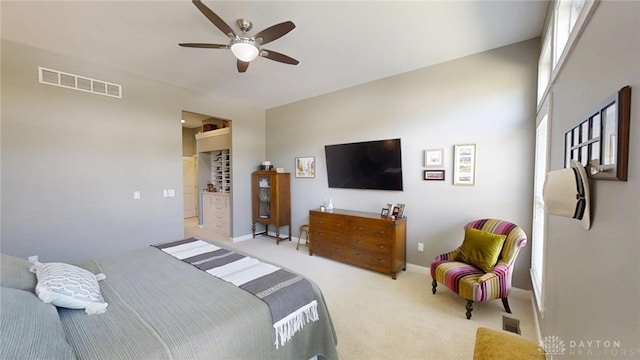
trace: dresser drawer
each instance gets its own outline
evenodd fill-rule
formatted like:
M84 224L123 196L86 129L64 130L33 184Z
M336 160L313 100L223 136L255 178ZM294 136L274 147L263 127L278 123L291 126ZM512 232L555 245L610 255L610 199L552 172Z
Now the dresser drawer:
M215 212L212 214L212 218L216 221L219 221L228 222L229 218L229 213Z
M312 228L311 233L311 243L319 243L332 244L336 246L347 247L348 243L348 238L347 234L332 231L328 230Z
M338 245L331 243L319 242L315 240L311 242L311 251L315 254L337 260L344 261L348 259L349 252L347 247Z
M212 196L213 203L216 204L221 205L226 207L227 199L227 197L223 196Z
M315 215L311 217L311 223L312 229L323 229L340 232L346 232L348 228L348 223L346 218L328 215L326 216L315 216Z
M361 249L350 249L350 257L355 265L357 265L380 271L387 271L392 270L391 255L375 254L360 250Z
M224 221L217 221L212 224L212 230L218 233L222 233L226 234L230 232L229 231L230 227L228 222Z
M354 236L367 236L387 239L391 239L393 236L393 227L388 226L385 222L379 221L363 222L353 221L349 223L349 232Z
M227 212L227 209L226 204L222 203L218 203L214 202L213 207L213 209L219 212Z
M371 237L352 235L349 241L350 248L360 250L358 251L391 256L393 243L390 239L386 239Z

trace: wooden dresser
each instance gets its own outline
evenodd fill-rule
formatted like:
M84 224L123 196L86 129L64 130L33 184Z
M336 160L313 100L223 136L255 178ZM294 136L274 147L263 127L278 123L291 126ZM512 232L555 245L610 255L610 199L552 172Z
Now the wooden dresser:
M369 269L389 274L394 280L400 270L406 270L406 218L395 220L381 218L380 214L339 209L335 209L331 212L323 212L318 209L309 211L310 239L309 255L314 254Z

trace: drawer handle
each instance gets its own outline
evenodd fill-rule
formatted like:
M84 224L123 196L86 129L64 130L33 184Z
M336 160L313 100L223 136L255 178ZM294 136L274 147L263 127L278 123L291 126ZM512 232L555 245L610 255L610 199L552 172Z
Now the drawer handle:
M357 229L358 231L362 231L364 229L362 227L358 227Z
M324 224L324 221L320 220L317 222L320 224Z
M378 231L379 234L383 234L386 232L383 230Z
M378 245L379 250L380 249L383 249L387 246L383 245Z
M343 224L337 223L335 224L334 225L334 226L338 227L342 227L340 226Z
M379 259L379 258L375 260L379 263L383 263L386 262L382 259Z

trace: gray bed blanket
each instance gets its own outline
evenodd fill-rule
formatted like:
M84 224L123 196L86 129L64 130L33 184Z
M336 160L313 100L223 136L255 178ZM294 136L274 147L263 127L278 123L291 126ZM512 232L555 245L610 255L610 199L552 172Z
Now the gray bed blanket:
M79 265L95 273L104 273L108 277L100 283L102 293L109 306L106 313L89 317L83 311L60 309L60 318L69 343L74 347L78 359L308 359L316 355L329 359L337 359L336 336L323 296L316 284L311 282L318 304L319 320L308 324L288 342L277 349L274 345L274 331L269 307L261 300L236 286L199 270L152 247L147 247L116 256L86 262Z

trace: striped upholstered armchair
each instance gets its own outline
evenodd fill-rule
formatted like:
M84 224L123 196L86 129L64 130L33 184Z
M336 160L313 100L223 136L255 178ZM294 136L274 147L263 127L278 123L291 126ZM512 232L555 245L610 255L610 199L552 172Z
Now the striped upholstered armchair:
M507 313L511 313L507 298L511 285L513 266L520 249L527 244L527 236L523 229L512 223L497 219L481 219L470 222L465 225L465 241L460 247L450 252L437 256L432 262L430 266L432 280L432 291L435 295L438 281L445 286L467 300L466 307L466 317L470 320L474 301L486 301L496 299L501 299ZM494 258L479 264L477 259L469 259L468 253L474 242L484 247L493 246L495 250Z

